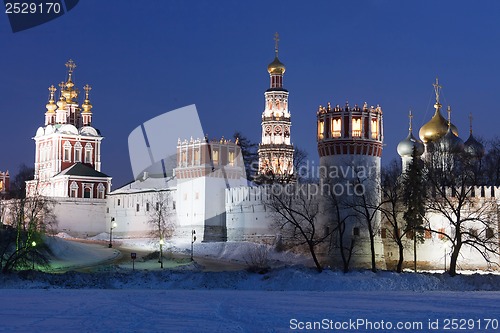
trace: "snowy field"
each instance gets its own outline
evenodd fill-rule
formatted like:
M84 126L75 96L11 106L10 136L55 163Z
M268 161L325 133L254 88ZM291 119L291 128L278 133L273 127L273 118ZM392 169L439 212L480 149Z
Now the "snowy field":
M249 291L223 290L183 290L139 289L103 290L88 289L80 290L56 289L14 290L2 290L0 298L2 304L0 329L9 332L250 332L311 332L315 331L350 332L498 332L497 322L489 319L500 319L500 294L496 292L427 292L421 293L388 291L362 292ZM465 319L469 324L469 330L446 329L447 319ZM324 324L323 329L306 329L307 322ZM408 329L397 329L397 325L405 325ZM435 329L429 329L429 322L433 324Z
M221 272L201 271L198 264L181 265L174 270L159 270L156 262L155 269L141 269L133 271L126 264L114 265L108 263L120 254L115 248L109 249L104 245L75 243L55 238L51 246L56 256L55 262L59 268L105 262L105 268L93 273L70 272L55 274L31 271L9 275L0 275L0 332L278 332L500 332L500 276L492 274L468 274L452 278L445 274L424 274L358 271L346 274L336 271L326 270L321 273L303 266L284 267L276 268L265 274L250 273L244 270ZM198 256L240 261L251 245L233 243L205 244L194 248ZM120 240L122 249L147 251L155 248L154 243L138 240ZM288 260L302 259L286 253L270 253L270 259L279 266ZM185 252L185 244L171 244L176 251Z

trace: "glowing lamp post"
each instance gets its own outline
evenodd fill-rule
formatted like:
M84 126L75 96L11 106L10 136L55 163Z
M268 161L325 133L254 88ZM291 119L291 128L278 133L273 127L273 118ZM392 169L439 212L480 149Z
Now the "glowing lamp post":
M191 261L195 260L193 258L193 245L196 240L196 232L193 228L192 232L191 245L191 259L190 257Z
M35 263L34 248L36 247L37 243L34 241L33 240L31 244L32 246L32 268L34 271L35 267Z
M162 269L163 269L163 246L164 242L163 238L161 238L159 243L160 245L160 253L159 262Z
M115 221L114 223L115 219L114 217L111 218L110 233L110 239L108 247L111 248L112 248L112 233L113 229L117 227L117 223Z

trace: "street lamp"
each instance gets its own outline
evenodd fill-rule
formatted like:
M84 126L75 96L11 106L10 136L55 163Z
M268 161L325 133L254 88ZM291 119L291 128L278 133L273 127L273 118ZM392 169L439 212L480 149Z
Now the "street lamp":
M114 223L115 219L114 217L111 218L110 233L110 239L108 247L111 248L112 248L112 233L113 229L117 227L117 223L115 221Z
M193 258L193 245L196 240L196 232L193 228L192 232L191 243L191 261L195 260Z
M162 270L163 268L163 253L162 251L164 242L163 238L161 238L159 243L160 245L160 253L159 262L161 266Z
M36 246L37 245L35 241L32 241L31 246L32 244L32 270L36 269L35 268L35 261L34 250L33 250Z

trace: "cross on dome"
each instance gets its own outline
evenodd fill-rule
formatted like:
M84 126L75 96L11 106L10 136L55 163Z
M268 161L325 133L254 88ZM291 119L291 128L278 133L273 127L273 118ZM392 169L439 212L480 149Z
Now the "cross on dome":
M433 84L436 96L436 104L439 104L440 92L442 87L439 83L438 77L436 77L436 82Z
M275 44L275 53L276 57L278 57L279 43L279 34L277 31L274 36Z

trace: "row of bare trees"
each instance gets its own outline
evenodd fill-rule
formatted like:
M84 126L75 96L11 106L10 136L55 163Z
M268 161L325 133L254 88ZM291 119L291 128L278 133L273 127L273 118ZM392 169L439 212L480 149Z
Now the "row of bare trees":
M334 253L340 257L343 270L348 272L352 257L356 254L359 238L353 233L352 226L361 226L368 240L371 254L371 270L376 271L375 237L381 235L380 214L384 222L384 236L395 243L398 249L397 271L401 273L405 261L404 254L407 247L413 247L415 270L417 261L417 245L433 234L450 244L449 275L456 275L459 259L466 248L476 250L489 265L498 265L499 246L498 227L498 208L497 199L477 192L479 185L498 185L500 172L500 139L490 141L490 149L484 158L457 151L452 153L438 145L433 146L424 160L415 155L407 170L403 174L399 162L394 161L382 170L380 177L350 179L355 183L366 185L371 191L354 192L348 197L329 191L322 191L321 195L311 195L301 190L276 192L272 190L265 204L271 209L278 230L291 246L307 246L318 272L323 269L317 252L328 248L328 255ZM432 216L440 216L441 224L432 223ZM288 185L300 189L300 184ZM375 180L379 184L366 184Z

